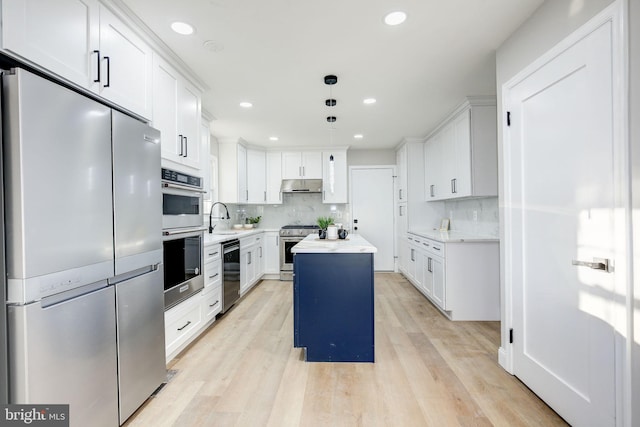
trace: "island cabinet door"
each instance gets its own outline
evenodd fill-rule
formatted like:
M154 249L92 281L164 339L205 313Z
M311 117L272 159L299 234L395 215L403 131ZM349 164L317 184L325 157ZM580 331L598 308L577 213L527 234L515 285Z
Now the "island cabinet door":
M294 258L294 346L306 348L306 361L347 362L374 362L374 334L373 253L297 253Z

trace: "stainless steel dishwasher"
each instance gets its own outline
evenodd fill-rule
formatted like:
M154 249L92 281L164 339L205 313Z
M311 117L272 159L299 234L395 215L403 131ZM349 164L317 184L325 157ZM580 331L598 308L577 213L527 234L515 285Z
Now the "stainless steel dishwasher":
M227 241L222 244L223 250L223 273L222 296L222 313L224 313L240 298L240 243L238 239Z

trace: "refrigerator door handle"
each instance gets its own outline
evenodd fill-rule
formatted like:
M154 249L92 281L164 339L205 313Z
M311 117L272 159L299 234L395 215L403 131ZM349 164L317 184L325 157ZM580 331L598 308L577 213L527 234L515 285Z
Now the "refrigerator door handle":
M138 276L139 276L158 270L160 263L156 263L158 264L149 265L130 271L117 275L108 279L108 284L114 284L122 282Z

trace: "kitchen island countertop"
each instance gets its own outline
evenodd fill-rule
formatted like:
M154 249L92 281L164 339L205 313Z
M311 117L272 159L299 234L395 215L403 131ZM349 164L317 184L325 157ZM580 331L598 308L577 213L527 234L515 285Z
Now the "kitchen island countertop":
M376 253L378 249L358 234L349 234L346 239L328 240L330 239L319 239L317 234L312 234L307 236L300 242L291 249L291 253Z

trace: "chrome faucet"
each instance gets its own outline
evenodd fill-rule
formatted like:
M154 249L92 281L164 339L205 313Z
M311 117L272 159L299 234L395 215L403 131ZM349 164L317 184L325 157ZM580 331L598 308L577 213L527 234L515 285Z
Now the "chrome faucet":
M208 231L210 235L212 233L215 226L212 226L212 212L215 205L219 204L223 206L224 206L226 213L226 217L222 216L217 218L220 219L230 219L230 217L227 206L224 203L220 202L217 202L213 203L210 210L209 219L209 226Z

